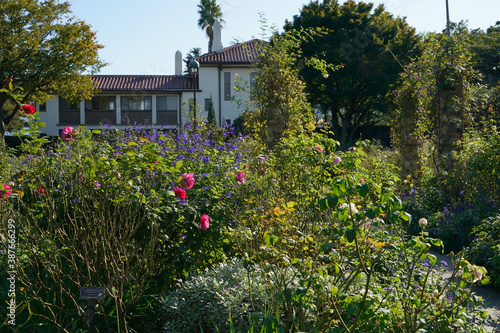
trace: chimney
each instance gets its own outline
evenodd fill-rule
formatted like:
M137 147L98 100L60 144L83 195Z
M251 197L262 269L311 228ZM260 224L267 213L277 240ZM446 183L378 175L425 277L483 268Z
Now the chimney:
M223 46L221 40L221 25L219 21L215 21L214 25L213 26L213 38L212 52L216 52L219 53L223 52Z
M181 51L177 50L175 54L175 75L182 75L182 70L183 64L182 55Z

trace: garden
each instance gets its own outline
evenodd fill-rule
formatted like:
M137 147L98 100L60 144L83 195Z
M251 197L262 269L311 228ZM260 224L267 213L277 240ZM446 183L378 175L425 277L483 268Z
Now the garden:
M170 129L134 124L126 129L65 127L60 138L41 137L38 111L27 102L47 100L53 89L42 80L41 88L30 87L38 70L29 70L19 63L24 81L7 77L0 90L3 136L5 118L25 117L31 126L18 147L0 150L0 272L0 298L4 301L0 321L1 332L206 332L281 333L288 332L366 332L401 333L484 332L491 319L484 300L474 294L476 286L500 287L500 183L498 87L482 85L473 67L472 54L459 25L454 36L425 35L425 48L413 43L399 43L400 22L388 20L378 9L372 26L388 32L387 43L366 33L349 36L355 29L300 29L273 36L263 47L250 100L237 100L242 116L242 130L206 124L201 118ZM369 140L352 141L347 129L380 121L392 128L391 148ZM321 57L335 52L315 52L305 44L319 40L323 45L355 46L353 52L336 51L342 57L329 60ZM67 84L74 79L58 73L59 89L71 95L84 88ZM357 43L323 43L321 38L335 38L334 32L346 33L339 40L358 37ZM314 114L309 97L326 103L323 119ZM236 81L234 96L247 91L248 83ZM398 69L376 74L373 69L386 69L384 64ZM450 279L441 274L445 266L452 268ZM374 51L366 55L357 52L371 45ZM448 254L446 262L437 258L436 253ZM312 72L313 83L302 81ZM374 54L385 56L371 63ZM89 297L89 290L104 290ZM91 98L91 91L77 98ZM367 81L374 89L364 91ZM33 95L36 89L50 89ZM346 10L355 4L348 0Z
M489 318L483 302L471 293L476 285L500 285L498 265L500 258L498 200L494 201L499 184L494 156L500 142L500 134L490 128L481 135L466 137L466 148L457 158L453 188L460 188L461 201L445 205L436 175L423 175L420 188L399 177L399 158L395 152L364 140L345 152L338 149L338 143L323 132L284 136L271 150L253 137L236 133L229 127L220 129L188 124L171 132L140 126L121 131L107 127L97 131L67 127L59 138L50 142L34 135L17 149L2 152L1 180L2 252L2 276L14 277L15 325L8 324L12 317L2 317L3 329L18 332L84 332L89 329L88 302L79 298L80 287L105 286L105 298L97 300L94 324L100 332L485 332L483 325ZM451 262L439 263L430 250L454 252ZM11 300L12 280L2 278L1 298ZM454 265L451 280L440 277L438 266ZM23 106L36 133L36 111Z

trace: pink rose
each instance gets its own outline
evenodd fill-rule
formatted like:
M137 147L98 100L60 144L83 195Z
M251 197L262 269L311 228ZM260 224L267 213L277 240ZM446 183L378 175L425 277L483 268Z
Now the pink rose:
M62 131L61 136L63 140L67 141L72 139L73 137L74 128L70 126L66 126Z
M181 201L186 199L187 197L185 190L184 190L180 188L176 188L175 187L174 192L177 198L179 198L180 201L181 199Z
M4 189L0 190L0 198L3 198L1 199L6 200L12 193L12 188L6 184L3 184L3 188Z
M182 174L182 178L179 183L181 187L186 188L184 189L189 189L193 187L195 181L192 173Z
M243 183L247 182L246 181L245 174L242 172L241 172L237 174L235 180L236 178L236 182Z
M203 230L207 230L209 227L209 216L205 214L203 214L200 219L200 221L199 228Z
M332 163L335 167L336 166L342 161L340 157L336 156L333 161Z
M21 109L22 109L24 113L30 115L35 113L36 109L36 108L31 105L27 104L23 104L25 105L22 105Z

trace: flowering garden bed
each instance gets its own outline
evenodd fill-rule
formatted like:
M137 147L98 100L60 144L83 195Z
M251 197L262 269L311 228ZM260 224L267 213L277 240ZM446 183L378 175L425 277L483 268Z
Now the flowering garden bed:
M107 296L96 307L96 324L100 331L181 332L245 331L280 332L302 331L325 332L451 332L457 329L480 332L487 315L482 304L464 285L439 278L435 257L427 252L432 247L442 247L442 241L429 237L422 219L414 237L406 233L413 218L403 210L402 200L396 195L397 171L389 156L368 154L368 145L362 144L346 153L336 152L337 142L319 134L284 139L270 152L251 138L232 133L229 128L218 130L184 128L165 133L146 128L94 131L66 128L63 139L47 150L34 140L13 153L2 153L9 162L1 171L3 189L0 202L2 221L15 220L17 236L16 259L16 327L43 332L61 330L75 331L86 326L86 302L79 298L79 288L86 286L104 286ZM453 274L474 285L487 282L486 270L457 257ZM2 287L2 300L7 298Z

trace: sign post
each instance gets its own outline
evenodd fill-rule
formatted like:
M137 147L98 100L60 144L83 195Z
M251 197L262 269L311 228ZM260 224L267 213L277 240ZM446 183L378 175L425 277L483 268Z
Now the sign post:
M87 308L86 312L87 324L89 329L88 332L91 333L96 333L95 322L95 309L96 301L105 298L105 287L81 287L80 290L80 299L84 299L87 300Z

